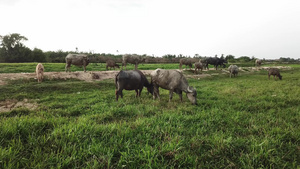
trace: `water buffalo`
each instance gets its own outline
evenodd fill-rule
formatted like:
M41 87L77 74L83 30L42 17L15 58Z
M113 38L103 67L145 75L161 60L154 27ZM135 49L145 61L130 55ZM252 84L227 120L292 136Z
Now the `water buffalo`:
M234 77L238 75L238 70L239 70L238 66L234 65L230 65L228 68L228 70L230 74L230 79L233 73Z
M42 81L44 77L44 67L41 63L37 63L39 64L36 66L36 74L38 82L42 82Z
M136 92L136 97L140 97L142 90L144 86L147 87L148 92L152 94L153 94L153 85L150 83L149 82L146 77L141 71L137 70L122 70L116 75L115 82L116 89L115 91L116 97L116 101L118 101L119 94L123 99L123 95L122 91L123 89L128 90L135 90Z
M189 66L191 70L192 66L192 60L189 58L183 58L181 59L180 60L180 66L179 64L180 69L182 69L182 65L186 65L186 69L187 67L188 66Z
M194 74L195 73L196 74L200 69L202 72L203 68L203 64L201 62L197 62L194 64L195 68Z
M281 76L278 68L270 68L268 71L268 77L270 80L270 76L273 75L273 79L274 79L275 75L277 80L277 76L280 80L282 80L282 76Z
M106 61L106 70L108 70L108 67L115 69L115 67L119 68L121 67L117 64L115 64L117 63L113 60L110 59Z
M257 66L261 66L262 62L262 60L258 59L255 61L255 65Z
M226 67L225 63L227 63L227 61L225 59L216 57L208 57L210 58L206 58L205 60L206 66L205 64L205 69L206 67L209 71L208 64L214 65L214 66L216 69L217 71L218 66L222 66L222 64L224 69Z
M146 58L135 54L131 55L128 54L124 55L123 54L122 60L123 58L122 67L123 70L123 66L124 64L126 70L126 67L127 63L135 64L135 70L137 70L138 64L144 62L145 62L145 60Z
M160 98L159 93L159 87L169 90L169 100L170 102L173 96L173 92L179 94L180 99L182 102L182 91L184 91L187 95L188 99L193 103L191 104L197 104L196 99L197 93L195 89L193 87L189 86L188 82L181 72L180 72L176 70L171 70L157 69L150 73L151 79L151 83L153 84L154 90L153 94L153 98L156 99L157 97Z
M86 67L89 63L89 59L87 55L83 54L68 54L65 59L66 61L66 65L65 69L66 73L68 70L70 73L70 68L71 64L72 64L76 66L82 67L83 65L84 69L84 72L86 72Z

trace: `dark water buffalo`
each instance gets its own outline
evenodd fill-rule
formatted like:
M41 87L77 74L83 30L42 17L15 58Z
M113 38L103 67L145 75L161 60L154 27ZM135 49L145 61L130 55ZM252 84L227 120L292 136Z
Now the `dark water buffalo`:
M183 58L181 59L180 60L180 66L179 64L180 69L182 69L182 65L186 65L186 69L187 67L188 66L189 66L191 70L192 66L192 60L189 58Z
M141 71L137 70L131 70L125 71L127 70L121 70L116 76L115 80L116 92L115 90L116 97L116 101L118 101L119 94L123 99L123 95L122 91L123 89L128 90L135 90L136 92L136 97L140 97L142 90L144 86L147 87L148 93L149 91L152 95L153 93L153 85L149 83L149 82L146 77Z
M270 68L268 71L268 77L270 80L270 76L273 75L273 79L274 79L275 75L277 80L277 76L281 81L282 79L282 75L281 77L280 72L278 68Z
M126 70L126 67L127 63L130 63L135 65L135 70L137 70L138 64L141 63L145 62L145 59L147 58L134 54L133 55L125 54L127 55L123 55L122 60L123 58L122 67L123 70L123 66L124 64Z
M182 91L186 93L188 98L192 103L193 104L197 104L196 99L197 93L195 89L189 85L186 79L181 72L180 72L176 70L171 70L157 69L150 73L151 77L151 83L153 84L154 90L153 94L153 98L156 99L157 97L160 98L159 93L159 87L169 90L169 100L170 102L173 96L173 92L179 94L180 99L182 102Z
M216 57L208 57L210 58L206 58L205 61L206 65L205 66L209 71L208 64L214 65L214 66L216 69L217 71L218 66L223 66L224 69L226 67L225 63L227 63L227 61L225 59Z
M119 68L121 67L117 64L115 64L117 63L113 60L110 59L106 61L106 70L108 70L108 67L115 69L115 67Z
M76 66L82 67L83 65L84 69L84 72L86 72L86 67L89 63L89 59L87 55L83 54L68 54L65 59L66 61L66 65L65 69L66 73L68 70L70 73L70 68L71 64L72 64Z

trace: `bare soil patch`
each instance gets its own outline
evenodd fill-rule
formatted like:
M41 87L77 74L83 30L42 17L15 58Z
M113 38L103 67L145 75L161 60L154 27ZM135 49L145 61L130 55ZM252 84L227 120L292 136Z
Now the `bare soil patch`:
M52 79L68 79L72 78L81 80L86 81L99 81L107 79L113 79L119 71L95 71L87 72L80 71L76 72L67 72L69 73L63 72L44 72L44 74L45 78ZM34 73L0 73L0 85L5 85L7 80L27 79L31 79L32 78L36 79L36 74ZM146 75L150 75L150 73L154 70L140 70ZM204 77L207 75L203 74L198 74L197 77Z
M17 108L23 107L26 108L30 110L35 110L38 106L39 105L35 102L30 101L27 99L22 100L24 101L20 101L13 99L7 99L9 100L1 101L0 102L0 113L3 112L7 112Z

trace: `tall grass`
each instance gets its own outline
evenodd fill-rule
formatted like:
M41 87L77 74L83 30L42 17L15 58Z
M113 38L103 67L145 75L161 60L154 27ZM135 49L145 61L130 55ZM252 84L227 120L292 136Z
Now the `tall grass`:
M196 87L198 94L198 106L193 106L185 96L181 104L178 96L174 94L172 102L168 102L168 91L160 88L161 100L154 100L144 89L141 98L135 98L135 91L123 91L125 98L115 101L115 89L113 80L107 80L88 83L76 80L47 80L39 84L34 79L10 81L6 86L0 86L0 101L11 99L36 101L39 106L36 110L21 108L0 114L0 168L295 168L299 167L300 110L299 106L300 80L300 68L282 71L283 81L268 80L266 71L250 73L242 73L236 78L229 78L227 74L198 79L188 79L190 85Z

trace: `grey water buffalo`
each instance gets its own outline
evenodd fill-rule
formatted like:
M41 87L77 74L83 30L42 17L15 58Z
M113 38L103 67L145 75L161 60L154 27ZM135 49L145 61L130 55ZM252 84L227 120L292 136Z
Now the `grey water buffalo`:
M173 92L177 93L179 95L181 102L182 100L182 91L186 93L188 98L192 103L193 104L197 104L197 100L196 99L197 93L195 89L193 87L189 86L188 82L181 72L180 72L176 70L171 70L157 69L150 73L151 78L151 82L153 85L154 89L153 94L153 98L156 99L158 97L160 100L159 91L159 87L169 90L169 100L170 102L173 96Z
M119 68L121 67L117 64L115 64L117 63L113 60L110 59L106 61L106 70L108 70L108 67L115 69L115 67Z
M135 65L135 70L137 70L139 62L140 63L141 63L145 62L146 58L145 57L134 54L133 55L125 54L124 56L123 54L122 60L123 58L122 64L122 68L123 70L123 65L125 66L125 70L126 68L127 63L130 63Z
M142 90L144 86L146 87L149 93L153 94L153 85L150 83L149 82L146 77L141 71L137 70L122 70L116 75L115 80L115 84L116 88L115 92L116 96L116 100L117 102L120 94L121 98L123 98L123 96L122 89L129 90L135 90L136 92L136 97L140 97L141 95Z
M258 59L255 61L255 65L257 66L261 66L262 62L262 60Z
M282 79L282 75L281 77L280 72L278 68L269 68L268 73L268 77L270 80L270 76L273 75L273 80L275 76L277 80L277 76L281 81Z
M44 77L44 67L41 63L37 63L39 64L36 66L36 74L38 82L42 82L42 81Z
M228 70L230 74L230 79L233 73L234 77L238 75L239 68L237 67L239 66L234 65L230 65L228 68Z
M191 70L192 66L192 60L189 58L182 58L182 60L181 58L179 62L180 62L179 66L181 70L182 69L182 65L186 65L186 69L188 65L189 66Z
M65 69L66 73L68 70L70 73L70 68L71 64L72 64L76 66L82 67L83 65L84 69L84 72L86 72L86 67L89 63L89 59L87 55L83 54L68 54L65 59L66 61L66 65Z
M201 62L197 62L194 64L195 68L194 74L195 72L195 74L198 73L198 72L200 69L202 73L203 68L203 64Z
M210 58L206 58L205 60L206 66L205 64L205 69L206 67L209 71L208 64L214 65L214 66L217 71L218 67L219 66L223 66L224 69L226 67L225 63L227 63L227 61L225 59L216 57L208 57Z

